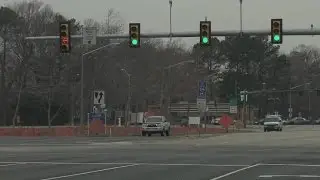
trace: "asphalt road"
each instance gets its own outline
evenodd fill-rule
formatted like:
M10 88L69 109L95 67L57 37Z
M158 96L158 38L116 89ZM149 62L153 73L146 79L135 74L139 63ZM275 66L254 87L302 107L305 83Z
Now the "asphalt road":
M250 180L296 180L307 180L320 179L320 126L294 126L285 128L283 132L261 132L232 134L214 137L196 138L172 138L166 139L162 137L100 138L26 138L4 137L0 138L0 173L1 179L20 180L53 180L57 179L66 180L103 180L107 179L118 180L142 180L146 179L161 180L237 180L241 179Z

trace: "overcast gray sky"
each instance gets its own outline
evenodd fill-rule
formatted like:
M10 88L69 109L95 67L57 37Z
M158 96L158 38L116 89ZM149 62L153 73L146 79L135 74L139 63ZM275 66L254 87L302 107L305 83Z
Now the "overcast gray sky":
M134 22L141 22L142 32L169 32L169 4L168 0L42 0L47 4L51 4L55 11L59 12L68 17L73 17L81 21L87 18L92 18L101 21L105 18L107 8L114 8L119 11L125 23ZM320 28L320 23L319 19L320 15L320 0L243 0L243 29L270 29L270 18L283 18L284 29L295 28L310 28L310 24L314 24L315 28ZM173 31L197 31L199 26L199 21L204 19L206 15L211 22L212 21L212 30L239 30L240 25L239 18L239 0L173 0L172 17ZM320 48L320 37L302 36L285 36L283 45L281 47L282 50L287 52L300 43L304 43L310 45L316 45ZM187 45L190 46L198 41L198 38L183 38ZM1 5L11 2L16 2L22 0L0 0Z

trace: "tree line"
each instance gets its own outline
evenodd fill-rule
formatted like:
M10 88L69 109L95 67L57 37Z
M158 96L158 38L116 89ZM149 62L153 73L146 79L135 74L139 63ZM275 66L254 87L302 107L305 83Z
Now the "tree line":
M227 102L238 95L241 90L285 89L309 82L312 88L318 88L320 84L316 81L320 79L319 64L319 49L313 46L299 45L287 54L280 52L280 47L272 45L267 37L249 36L245 35L236 37L226 37L222 39L213 38L211 47L201 47L197 43L190 49L186 49L179 39L168 42L161 39L142 39L142 46L138 49L131 49L125 40L118 40L121 44L117 47L106 49L85 57L84 66L84 95L86 112L90 111L92 104L92 92L96 89L103 89L106 93L106 105L112 109L122 109L128 98L128 84L127 77L120 69L124 69L131 74L132 104L134 111L144 111L147 104L159 104L163 81L167 86L164 100L167 104L180 101L195 101L198 87L197 82L204 78L209 80L209 86L208 99L220 102ZM72 25L72 34L81 34L82 27L98 27L98 34L116 34L123 33L124 21L115 9L108 9L104 22L99 22L93 19L88 19L81 23L74 18L68 18L54 11L51 6L39 1L30 1L11 4L0 9L0 73L0 124L5 125L14 125L18 123L25 125L61 125L70 123L71 119L79 117L80 97L81 56L87 49L82 44L82 40L72 40L72 51L69 55L59 53L59 42L55 40L27 41L24 37L35 36L57 36L59 22L69 20ZM284 116L288 113L289 94L285 93L260 93L250 96L249 104L258 109L260 117L276 108ZM317 95L314 91L308 94L302 86L301 91L306 93L293 93L291 97L294 113L308 114L309 108L307 95L311 95L311 114L314 118L319 115L315 107L319 104L317 100ZM167 70L163 70L170 65L192 59L196 63L187 63ZM96 48L114 41L98 39L97 45L91 46L88 50ZM277 97L277 102L268 100Z

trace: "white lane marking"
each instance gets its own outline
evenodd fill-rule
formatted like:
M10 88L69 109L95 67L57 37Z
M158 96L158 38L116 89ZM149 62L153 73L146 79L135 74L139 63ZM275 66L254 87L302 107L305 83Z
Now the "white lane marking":
M76 146L85 145L89 145L92 143L23 143L19 144L2 144L2 145L11 147L20 146L25 146L29 147L36 146Z
M261 149L250 149L246 151L253 152L260 152L271 151L278 150L276 151L280 150L284 150L282 149L272 149L268 148L265 148Z
M16 164L0 164L0 167L4 167L18 165Z
M91 145L132 145L133 143L134 142L124 141L121 141L117 142L93 142L89 144Z
M220 164L196 164L180 163L138 163L139 165L156 166L195 166L212 167L245 167L249 165L236 165Z
M289 166L304 167L320 167L320 164L275 164L269 163L271 164L267 163L265 164L263 163L259 164L262 166Z
M260 175L259 178L267 178L282 177L292 177L307 178L319 178L320 176L318 175Z
M111 141L109 142L73 142L69 143L63 142L52 142L42 143L44 142L38 143L28 143L10 144L3 144L1 145L8 146L73 146L78 145L76 146L85 145L110 145L114 144L129 145L133 144L133 142L127 141Z
M236 170L230 172L220 176L210 179L211 180L218 180L229 176L240 172L243 171L256 167L260 165L261 164L256 164L249 166Z
M104 162L0 162L0 163L5 164L37 164L42 165L40 164L47 165L132 165L130 164L153 166L194 166L221 167L247 167L250 165L232 164L202 164L182 163L156 163L130 162L112 162L108 163Z
M127 165L114 167L110 168L106 168L98 170L88 171L80 173L77 173L66 175L53 177L41 179L42 180L51 180L60 179L72 177L84 175L96 173L101 172L109 171L113 170L118 169L129 167L137 166L139 164L130 164L132 165Z

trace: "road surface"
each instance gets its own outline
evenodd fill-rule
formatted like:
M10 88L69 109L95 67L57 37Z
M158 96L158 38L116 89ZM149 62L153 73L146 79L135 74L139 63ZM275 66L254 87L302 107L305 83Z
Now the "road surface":
M174 138L166 139L162 137L140 137L119 139L93 138L26 138L0 137L0 171L1 179L20 180L100 180L110 179L115 180L164 180L245 180L307 180L320 179L320 158L319 154L320 144L320 126L295 126L285 128L283 132L262 132L231 134L221 136L201 138Z

